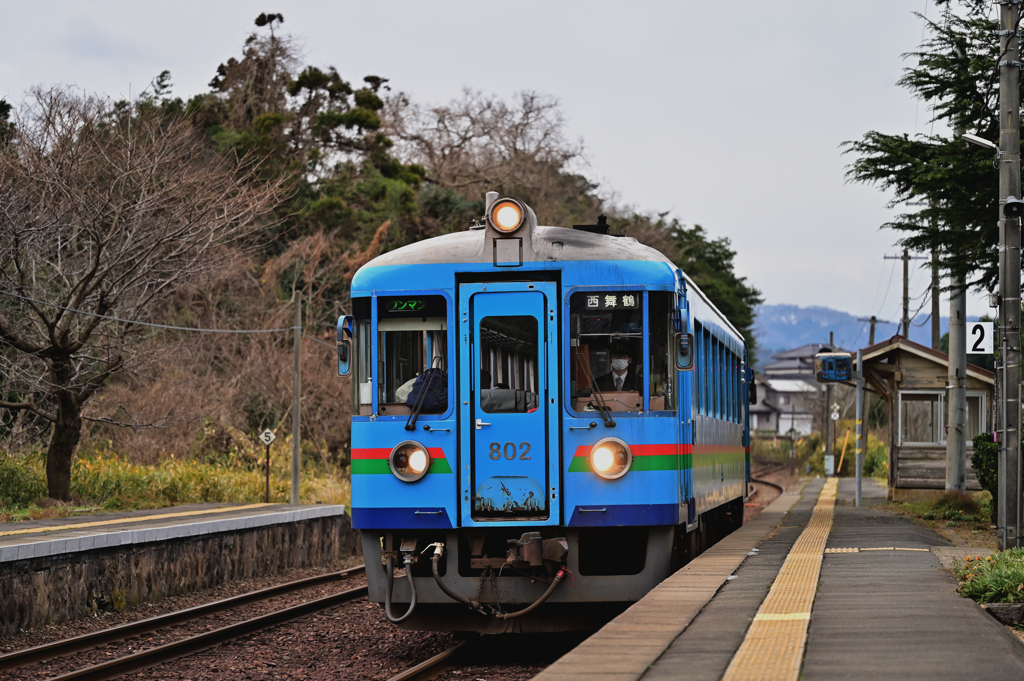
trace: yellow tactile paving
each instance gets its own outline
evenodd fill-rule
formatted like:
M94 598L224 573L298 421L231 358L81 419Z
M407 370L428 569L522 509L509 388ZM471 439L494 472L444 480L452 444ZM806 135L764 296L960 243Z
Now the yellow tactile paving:
M824 550L824 554L855 553L871 551L900 551L923 552L929 552L931 549L925 548L891 547L875 547L871 548L828 548Z
M185 517L251 509L274 505L265 503L247 505L182 512L123 518L109 520L80 523L57 526L37 527L26 529L0 532L0 536L7 536L23 534L50 532L62 530L74 530L153 520L161 520L180 517Z
M723 677L723 681L796 681L799 675L811 612L827 538L832 526L838 479L830 478L825 483L808 525L797 540L786 559L771 589L748 630L745 638Z

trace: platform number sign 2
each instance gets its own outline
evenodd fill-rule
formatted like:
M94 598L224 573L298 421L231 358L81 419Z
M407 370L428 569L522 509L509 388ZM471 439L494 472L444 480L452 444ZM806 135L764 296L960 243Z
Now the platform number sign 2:
M966 350L967 354L993 354L993 322L969 322L966 324L967 330L967 348Z

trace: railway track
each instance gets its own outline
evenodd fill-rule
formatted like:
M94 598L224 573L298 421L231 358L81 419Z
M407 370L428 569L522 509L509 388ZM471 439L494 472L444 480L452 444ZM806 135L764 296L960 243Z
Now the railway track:
M449 671L458 667L458 654L463 648L466 642L462 640L455 645L439 654L390 678L388 681L430 681Z
M344 580L364 572L364 565L345 570L295 581L152 618L23 650L0 656L0 670L7 670L55 659L117 641L196 620L206 616L301 590ZM124 674L143 669L212 647L228 640L363 597L367 594L367 587L363 586L309 601L103 663L83 668L58 676L53 680L78 679L100 680L116 678Z
M762 464L756 472L752 472L750 478L751 482L767 486L777 490L780 494L785 491L782 486L770 481L763 479L763 476L774 473L786 468L787 464L780 462L770 462Z

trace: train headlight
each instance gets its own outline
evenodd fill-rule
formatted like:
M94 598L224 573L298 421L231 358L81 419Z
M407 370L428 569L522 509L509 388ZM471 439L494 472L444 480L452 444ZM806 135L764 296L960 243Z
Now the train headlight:
M490 212L490 220L493 226L499 231L505 233L511 233L517 230L524 222L525 211L523 206L518 201L511 199L503 199L496 202L493 206Z
M396 446L392 451L389 457L389 463L392 473L401 480L407 482L417 481L425 475L429 469L430 463L430 457L425 447L417 442L407 441Z
M616 438L606 438L593 446L589 457L592 470L600 477L611 480L622 477L630 468L633 458L630 448L622 441Z

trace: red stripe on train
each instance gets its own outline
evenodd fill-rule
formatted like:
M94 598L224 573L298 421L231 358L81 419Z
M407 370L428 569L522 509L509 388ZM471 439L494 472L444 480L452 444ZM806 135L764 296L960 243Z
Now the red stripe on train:
M354 448L350 451L352 460L361 459L386 459L391 455L392 448ZM429 448L428 451L432 459L442 459L446 458L442 448Z

